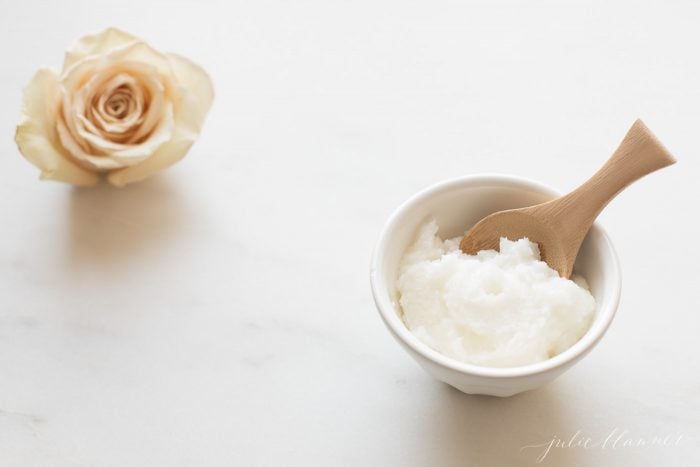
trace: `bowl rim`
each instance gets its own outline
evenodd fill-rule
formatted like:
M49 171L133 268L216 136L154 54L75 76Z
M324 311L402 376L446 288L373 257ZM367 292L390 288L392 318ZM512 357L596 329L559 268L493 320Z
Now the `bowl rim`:
M370 278L372 293L376 306L382 319L395 338L422 357L445 368L469 375L492 378L513 378L540 374L572 364L593 348L606 332L614 317L619 304L621 289L621 274L618 256L608 234L598 222L594 223L589 233L596 235L610 253L611 261L611 275L605 280L612 285L607 307L599 309L589 329L576 343L556 356L540 362L516 367L484 367L459 361L441 354L418 339L406 326L395 310L390 297L389 286L380 275L381 270L380 265L389 240L387 235L395 228L398 221L411 211L415 205L437 194L468 186L517 186L531 189L536 192L554 196L561 195L557 191L542 183L520 176L496 173L481 173L457 177L433 184L421 190L409 198L393 211L383 226L373 252L370 269Z

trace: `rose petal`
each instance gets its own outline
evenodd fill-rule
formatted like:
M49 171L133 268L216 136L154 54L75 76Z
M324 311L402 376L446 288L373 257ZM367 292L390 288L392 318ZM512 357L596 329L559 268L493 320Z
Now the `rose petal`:
M77 40L66 52L63 67L63 71L77 62L89 56L106 53L114 49L139 40L138 38L126 32L116 28L110 27L100 32L84 36Z
M100 95L96 102L93 96L91 106L87 109L88 116L92 116L91 123L105 132L114 140L126 141L125 134L129 132L133 133L134 127L141 124L144 118L143 113L144 101L143 90L134 77L124 73L120 73L103 85L100 89ZM110 100L123 99L125 108L119 117L112 115L107 107Z
M156 151L148 158L136 165L123 169L112 171L108 173L107 178L110 183L116 186L123 186L130 183L142 180L154 174L159 171L172 165L182 159L187 153L189 149L196 139L197 135L184 126L175 121L171 137L169 140L160 145Z
M65 89L62 90L62 111L59 120L63 122L63 128L56 127L63 146L74 156L80 159L79 153L89 153L90 149L86 142L80 137L77 127L79 123L75 116L83 113L85 105L84 101L86 92L90 87L92 83L88 82L84 89L77 93L72 93ZM70 135L70 142L65 140Z
M114 90L110 83L107 83L107 89L100 90L99 97L93 96L91 105L86 110L86 117L93 125L106 133L114 140L120 142L126 142L137 130L136 126L140 126L143 122L145 118L143 114L145 103L144 93L140 83L136 83L134 77L129 77L134 81L133 85L128 81L121 85L128 87L130 93L133 94L129 100L126 114L119 118L112 115L105 109L108 104L108 99L111 99L110 93L117 92L126 94L127 90L121 91ZM116 78L120 78L121 75L114 79L116 85Z
M146 140L138 144L134 144L124 145L125 147L110 153L110 157L121 161L128 165L134 165L133 159L142 159L151 155L157 150L159 146L172 138L175 124L172 105L168 102L164 107L161 113L161 118L158 125Z
M80 87L82 78L86 73L90 75L97 69L136 63L152 69L163 75L174 76L168 57L141 40L128 42L99 55L89 55L71 63L70 66L64 67L61 78L62 82L71 88Z
M105 57L90 57L76 64L67 72L63 73L63 81L66 85L65 95L70 95L70 88L75 88L72 103L65 99L63 105L63 118L58 125L58 134L64 146L79 163L92 170L105 171L127 167L138 163L145 159L167 139L171 133L173 117L170 103L165 104L164 91L165 87L159 79L160 75L156 69L148 64L133 62L118 62L102 68L99 63ZM90 121L92 103L110 83L120 85L127 83L144 87L151 98L148 108L139 125L132 128L125 128L123 134L104 132L96 128L96 124L106 124L103 118ZM122 74L130 76L113 83L114 77ZM88 79L80 79L83 73L91 74Z
M82 115L78 115L77 117L82 124L77 126L77 130L80 137L89 144L92 154L98 155L101 157L109 157L105 154L109 154L113 151L125 149L130 146L115 142L111 139L106 139L94 125Z
M166 58L154 56L153 60L160 61L161 68L157 68L151 63L142 63L135 61L123 61L133 48L142 51L134 52L137 56L143 52L142 45L149 51L158 54L145 44L131 44L124 49L118 49L107 55L98 57L88 57L76 63L62 74L61 81L65 89L65 95L74 95L74 102L83 105L99 91L101 85L116 73L122 72L138 75L139 84L145 87L149 94L151 101L149 107L144 115L144 120L132 137L123 142L128 143L138 142L151 132L160 119L164 94L173 95L176 91L171 83L174 77ZM64 118L69 129L77 140L79 137L70 117L70 102L64 102ZM84 152L89 152L88 148L83 147Z
M49 69L39 69L24 91L22 115L20 122L16 130L15 141L24 157L41 170L41 178L66 182L78 185L87 186L95 185L99 180L98 176L78 166L64 156L58 142L54 140L55 130L52 123L56 116L60 102L60 86L57 73Z
M200 129L213 100L213 86L208 75L203 69L184 58L172 54L168 56L176 80L180 80L176 89L172 89L173 94L172 98L175 105L175 125L171 141L164 143L152 156L141 163L128 168L109 172L107 178L110 183L116 186L123 186L127 184L145 179L159 171L172 165L183 158L199 135Z
M69 129L67 127L63 119L58 119L56 126L57 132L62 145L70 154L76 162L83 166L92 170L101 172L121 168L122 164L112 160L108 157L91 154L85 151L78 145Z
M84 155L80 157L95 164L104 166L103 159L111 159L115 164L115 168L119 168L131 166L137 164L152 155L162 144L171 139L173 125L173 115L171 106L167 105L163 113L161 122L158 127L149 138L140 144L118 144L100 137L89 132L80 133L83 138L102 155L98 156Z
M112 171L107 174L108 181L113 185L121 188L127 184L139 181L149 177L181 160L187 153L193 143L193 140L181 139L179 140L171 140L165 143L149 158L137 165L123 169Z
M77 92L89 81L95 78L95 75L106 70L111 70L115 72L120 68L150 70L142 74L146 76L159 74L170 78L171 82L174 78L174 74L167 56L159 52L144 42L132 42L113 49L107 53L100 55L91 55L74 62L63 70L60 80L64 87L71 93ZM104 74L99 78L104 80Z
M184 88L193 95L194 99L197 103L191 110L194 112L191 116L199 131L212 104L214 97L214 91L212 82L209 76L203 68L184 57L171 53L167 55L176 78L180 86Z
M154 131L154 129L163 115L166 97L166 87L164 81L168 79L159 75L151 68L146 65L135 63L130 63L132 73L139 74L139 83L144 89L148 95L150 100L148 106L143 115L143 119L138 128L134 133L132 137L125 141L128 143L138 143Z

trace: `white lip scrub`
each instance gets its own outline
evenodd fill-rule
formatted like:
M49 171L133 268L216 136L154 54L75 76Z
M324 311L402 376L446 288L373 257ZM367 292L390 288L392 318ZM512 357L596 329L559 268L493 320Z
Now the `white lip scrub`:
M459 248L460 237L443 241L437 235L438 227L434 220L421 227L416 241L403 256L399 269L398 289L404 322L410 331L428 346L453 359L485 367L513 367L544 361L562 352L578 341L589 328L595 311L595 301L582 277L574 275L571 280L562 278L540 259L538 246L525 238L516 241L500 238L500 252L493 250L480 251L475 255L464 254Z

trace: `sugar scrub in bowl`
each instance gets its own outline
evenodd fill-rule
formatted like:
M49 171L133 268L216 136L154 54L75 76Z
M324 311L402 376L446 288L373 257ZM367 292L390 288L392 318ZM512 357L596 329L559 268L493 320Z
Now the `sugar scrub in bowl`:
M438 237L438 224L432 220L420 227L417 238L402 257L396 284L403 320L408 329L425 344L445 355L459 361L487 367L511 367L540 362L559 354L577 342L590 326L595 310L595 301L584 278L575 275L571 279L563 278L541 260L538 245L525 238L514 241L501 237L499 251L485 250L473 255L464 254L459 248L460 237L444 240Z
M557 192L539 183L515 176L487 174L462 177L437 184L418 193L398 208L385 224L374 252L370 274L373 294L380 315L390 332L407 352L429 373L438 379L466 393L508 396L546 384L571 367L594 347L610 325L618 305L621 283L618 261L611 241L599 225L593 224L578 254L571 280L561 278L539 258L537 245L526 240L504 241L500 251L483 251L471 256L460 252L458 247L462 234L489 214L502 210L539 204L557 197Z
M537 183L520 178L500 175L485 175L460 178L430 187L407 201L390 218L380 236L372 264L371 281L376 305L386 325L408 352L433 376L467 393L507 396L540 386L559 375L590 351L606 331L616 311L620 290L620 272L614 249L606 234L594 222L599 213L624 188L648 174L677 162L641 120L636 120L608 161L587 181L566 195L557 197L553 191Z

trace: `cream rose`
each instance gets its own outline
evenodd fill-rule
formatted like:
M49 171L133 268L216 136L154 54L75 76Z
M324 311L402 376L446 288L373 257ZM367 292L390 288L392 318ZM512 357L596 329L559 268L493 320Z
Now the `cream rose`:
M16 132L16 142L22 154L41 170L41 178L88 186L96 184L103 173L111 184L119 186L144 179L182 159L198 136L204 120L213 100L213 88L210 78L202 68L178 55L160 53L138 38L117 29L111 28L99 33L83 37L67 50L61 74L49 68L39 70L24 91L22 117Z

